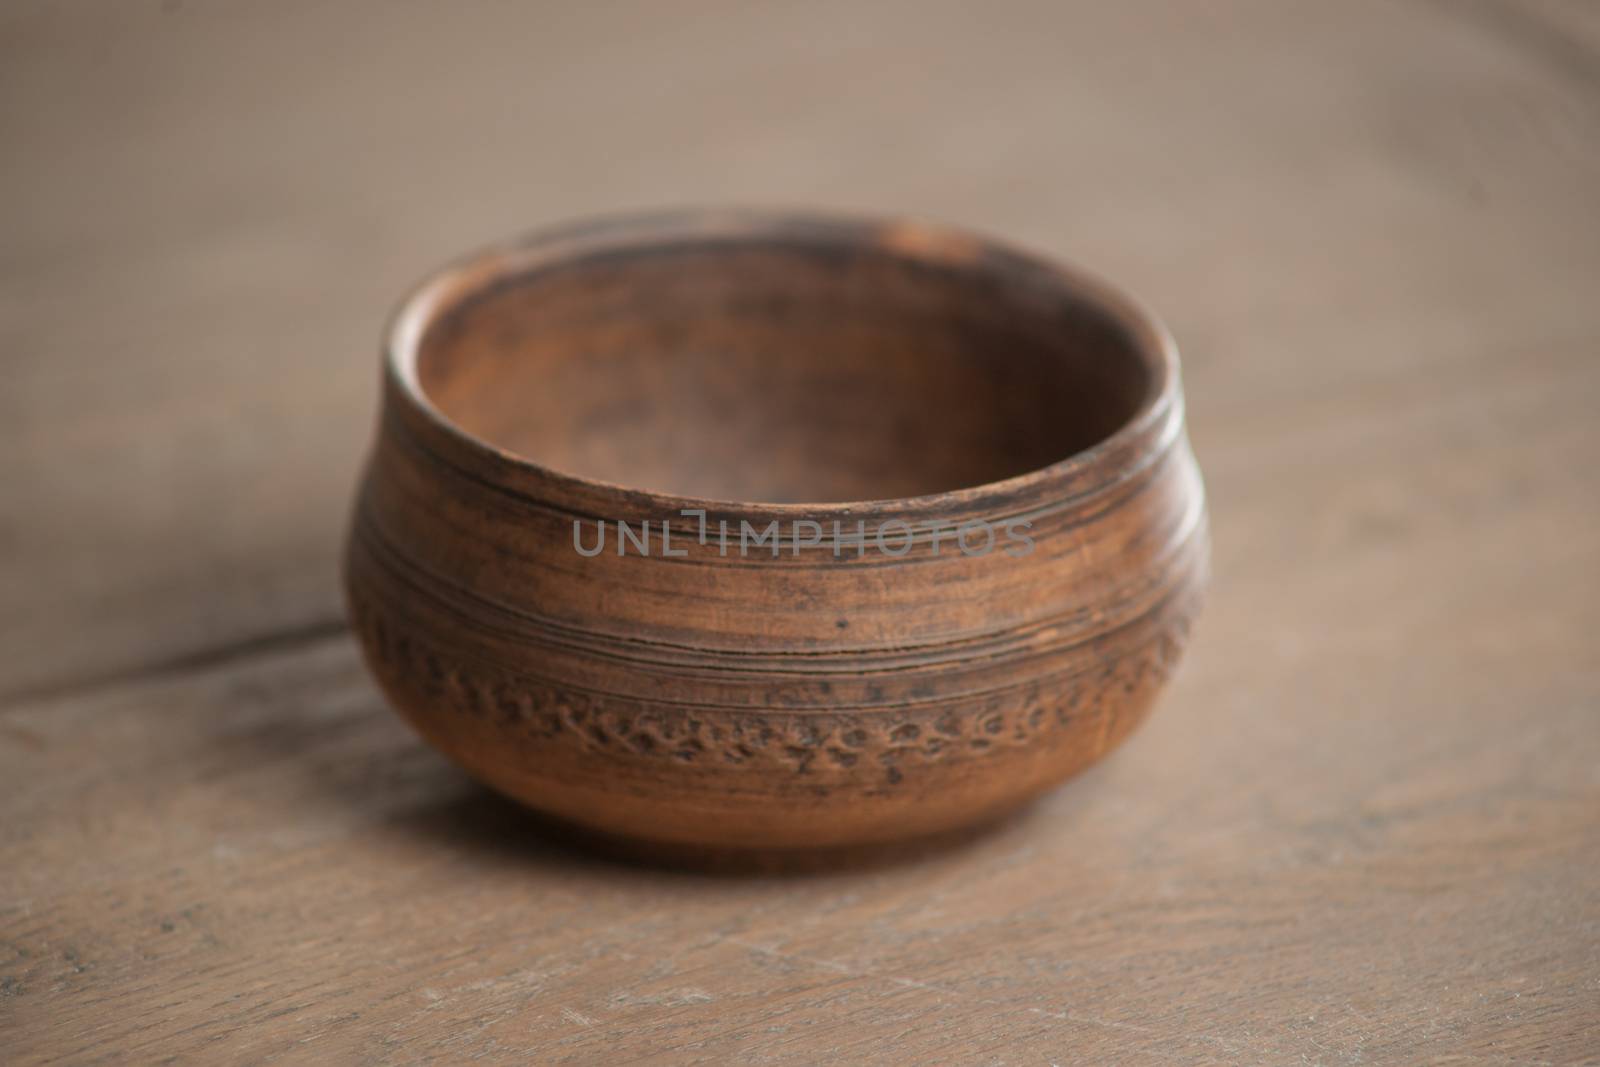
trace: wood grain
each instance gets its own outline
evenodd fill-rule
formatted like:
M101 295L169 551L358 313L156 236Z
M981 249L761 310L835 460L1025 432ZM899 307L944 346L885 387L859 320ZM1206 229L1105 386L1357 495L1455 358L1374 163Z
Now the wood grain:
M1600 120L1591 19L1578 4L949 5L536 8L9 5L0 18L1 339L9 376L0 407L0 811L0 1036L9 1062L245 1061L868 1062L1582 1063L1600 1061L1600 679L1597 675L1600 343ZM384 709L337 625L337 547L375 397L375 332L390 302L424 268L459 249L556 218L631 205L726 200L796 202L945 216L1090 265L1150 299L1184 344L1191 427L1213 507L1215 592L1164 709L1121 752L998 834L909 863L802 878L723 879L623 866L569 850L447 768Z

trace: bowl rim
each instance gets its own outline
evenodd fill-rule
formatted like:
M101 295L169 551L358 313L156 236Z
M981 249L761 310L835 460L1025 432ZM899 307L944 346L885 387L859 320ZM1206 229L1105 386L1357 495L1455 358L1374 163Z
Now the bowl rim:
M385 404L399 402L402 420L433 455L515 495L580 501L587 512L609 503L616 512L676 516L685 511L717 515L824 519L982 512L1003 501L1020 513L1028 503L1060 505L1120 483L1163 456L1184 432L1179 349L1167 328L1141 301L1087 269L961 228L910 215L869 215L826 210L743 208L688 208L601 215L538 229L473 251L434 271L410 289L386 323L382 343ZM1086 303L1120 327L1150 374L1150 384L1133 413L1111 434L1050 464L990 482L910 497L839 501L785 502L717 499L636 487L566 472L500 446L465 429L438 407L421 384L417 363L428 331L441 317L465 303L541 270L606 254L621 255L675 243L748 243L800 241L875 247L934 265L972 265L976 259L984 271L1019 270L1063 297Z

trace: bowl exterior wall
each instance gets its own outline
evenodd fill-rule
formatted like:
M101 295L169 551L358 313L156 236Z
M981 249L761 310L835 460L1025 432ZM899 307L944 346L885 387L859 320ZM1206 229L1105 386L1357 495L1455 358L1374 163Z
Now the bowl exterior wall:
M1113 477L1088 481L1068 471L978 499L819 508L821 537L781 516L777 541L738 548L741 522L763 533L771 512L662 513L659 500L604 494L538 476L498 477L493 464L399 401L391 386L377 441L359 492L345 562L350 615L369 665L393 705L433 744L485 783L545 813L613 835L679 846L797 848L856 845L942 832L995 817L1028 801L1110 751L1144 718L1181 654L1207 577L1208 543L1203 487L1182 427L1181 402L1119 446ZM979 556L962 550L956 525L981 521L997 533L995 548ZM636 535L648 522L647 554L617 532L618 518ZM982 527L969 526L968 546L984 545ZM601 519L608 537L599 555L592 551ZM716 536L726 520L733 544L724 551Z

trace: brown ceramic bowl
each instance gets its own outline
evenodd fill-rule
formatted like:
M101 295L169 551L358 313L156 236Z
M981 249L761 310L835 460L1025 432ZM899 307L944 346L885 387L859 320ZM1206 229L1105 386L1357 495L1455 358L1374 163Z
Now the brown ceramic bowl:
M917 223L739 212L675 214L582 225L487 252L438 274L405 302L387 337L381 427L356 508L345 573L353 620L371 668L393 704L436 747L492 787L559 819L625 839L678 847L777 849L864 845L955 830L1014 809L1110 751L1144 718L1183 646L1206 573L1207 537L1202 485L1185 436L1176 351L1160 325L1103 282L971 236Z

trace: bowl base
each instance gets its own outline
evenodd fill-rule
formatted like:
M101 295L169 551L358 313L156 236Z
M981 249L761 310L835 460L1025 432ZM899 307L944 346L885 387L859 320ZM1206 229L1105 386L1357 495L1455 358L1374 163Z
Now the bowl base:
M820 846L772 847L705 845L630 837L600 830L528 808L509 798L502 798L517 809L552 842L575 851L633 865L703 874L739 876L824 874L868 870L915 862L968 847L1029 819L1036 806L1035 799L973 823L920 836L875 842Z

